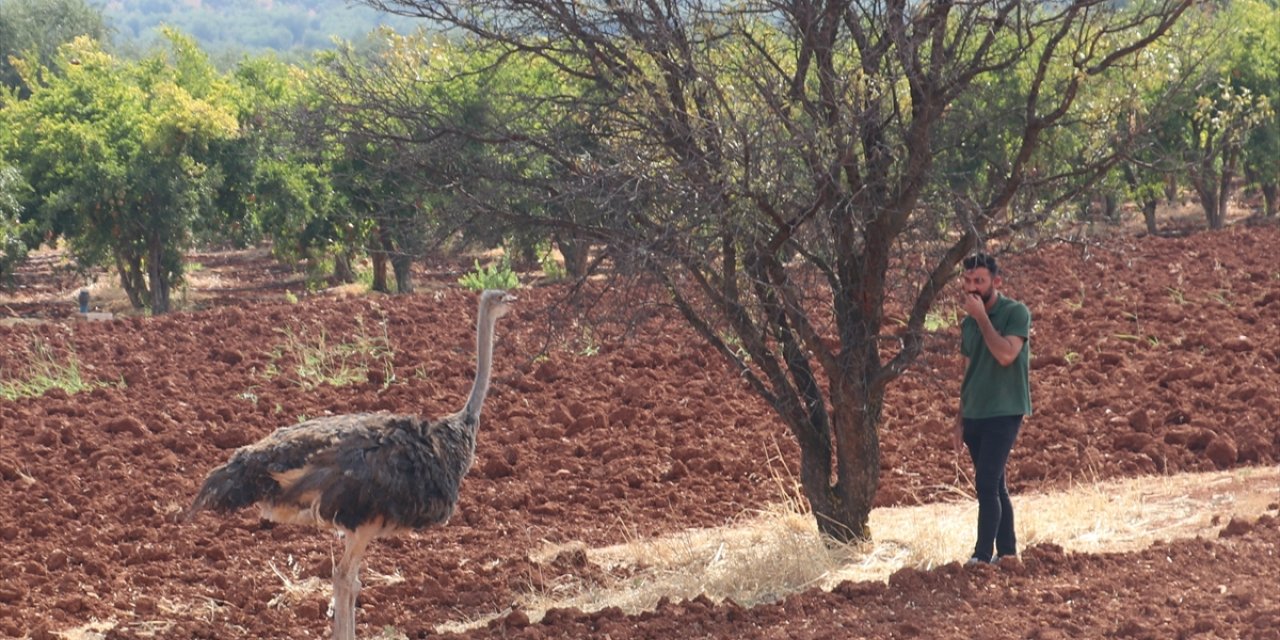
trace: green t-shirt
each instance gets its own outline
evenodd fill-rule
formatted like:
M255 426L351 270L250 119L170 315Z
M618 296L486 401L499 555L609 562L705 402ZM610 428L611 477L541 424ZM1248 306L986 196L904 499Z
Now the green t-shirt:
M1023 304L999 294L996 304L987 314L999 335L1023 337L1024 342L1016 359L1007 367L1001 366L986 346L976 320L966 316L961 325L961 353L969 359L961 389L962 414L964 418L976 419L1015 415L1030 415L1032 411L1029 378L1031 316L1029 309Z

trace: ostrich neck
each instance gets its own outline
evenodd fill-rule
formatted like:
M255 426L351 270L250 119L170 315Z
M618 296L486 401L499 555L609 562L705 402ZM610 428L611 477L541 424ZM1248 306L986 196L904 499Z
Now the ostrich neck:
M493 349L493 338L494 320L486 307L481 310L477 322L477 360L476 377L470 395L463 412L468 421L474 423L478 421L482 406L489 387Z

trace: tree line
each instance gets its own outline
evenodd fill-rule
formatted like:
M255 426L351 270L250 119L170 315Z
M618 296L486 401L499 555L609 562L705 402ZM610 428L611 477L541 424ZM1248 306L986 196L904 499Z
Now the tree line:
M1084 216L1119 217L1132 202L1154 233L1159 202L1193 192L1211 229L1224 226L1227 201L1241 185L1260 194L1264 216L1276 216L1280 160L1280 9L1273 0L1024 3L1014 0L947 2L824 0L634 3L531 0L515 5L498 0L364 0L370 6L448 30L377 34L364 46L343 45L298 64L255 55L220 73L191 37L174 30L145 57L114 56L91 31L10 61L16 79L0 101L0 267L10 268L40 242L63 241L82 262L112 266L135 306L162 314L183 275L182 253L196 244L269 242L280 257L322 263L344 280L367 258L379 290L412 291L410 264L423 253L471 244L504 245L518 257L556 246L574 277L605 264L644 275L775 410L801 444L801 482L823 533L843 540L863 538L879 477L878 433L885 390L922 353L927 316L962 258L974 250L1014 250Z

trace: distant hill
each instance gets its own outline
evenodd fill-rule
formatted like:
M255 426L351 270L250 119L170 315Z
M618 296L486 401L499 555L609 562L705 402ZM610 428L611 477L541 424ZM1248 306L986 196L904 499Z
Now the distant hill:
M101 9L115 31L115 44L124 49L145 48L155 41L162 25L172 26L194 37L205 50L216 57L273 51L283 54L300 54L332 47L333 35L348 40L358 40L381 25L388 25L403 33L410 31L425 23L378 12L363 5L356 5L343 0L106 0Z

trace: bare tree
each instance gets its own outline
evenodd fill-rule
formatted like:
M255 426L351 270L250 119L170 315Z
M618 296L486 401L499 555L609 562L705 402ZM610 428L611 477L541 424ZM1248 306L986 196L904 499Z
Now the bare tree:
M597 239L654 274L686 318L776 410L801 445L801 483L823 533L841 540L864 539L880 472L878 436L886 387L922 354L926 316L965 255L981 244L1018 237L1114 164L1124 140L1108 139L1066 170L1062 162L1041 162L1057 129L1076 120L1073 106L1084 87L1161 36L1189 5L1191 0L1128 3L1123 9L1102 0L1037 3L1012 0L748 0L737 2L679 0L362 0L367 4L399 14L422 17L497 51L495 60L553 68L566 81L519 97L556 117L540 127L490 132L487 137L548 159L540 190L552 201L592 202L591 216L543 221ZM594 146L566 143L566 129L590 135Z

